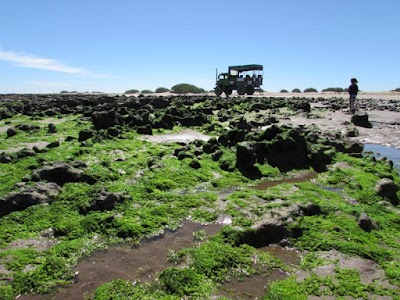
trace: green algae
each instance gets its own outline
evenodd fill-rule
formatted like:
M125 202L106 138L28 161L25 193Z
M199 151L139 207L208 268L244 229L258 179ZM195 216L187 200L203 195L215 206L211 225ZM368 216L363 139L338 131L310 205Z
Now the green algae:
M174 155L180 144L152 144L126 128L118 138L108 136L104 131L82 144L75 139L65 142L67 136L77 137L77 131L90 128L90 122L78 116L64 118L57 126L57 133L48 135L46 124L17 114L11 120L12 125L28 123L39 125L40 129L32 133L19 132L16 136L0 141L0 149L11 149L17 141L21 143L61 141L60 147L37 153L35 157L27 157L2 165L0 172L0 197L17 190L15 184L30 178L34 169L59 161L70 162L81 160L88 164L83 173L97 177L94 186L83 183L66 183L58 197L48 203L31 207L19 212L14 212L0 219L0 262L9 273L0 275L0 279L10 277L14 279L9 283L0 283L0 299L11 299L19 293L48 291L58 285L73 281L72 268L79 258L86 256L96 249L104 246L104 241L110 243L123 240L139 242L142 237L156 234L167 227L173 227L188 216L202 222L215 222L221 214L231 216L233 225L247 230L269 213L279 215L279 211L295 205L314 204L320 209L317 214L295 216L285 224L289 232L298 234L288 237L297 249L310 252L301 268L310 270L325 263L312 255L317 251L335 249L347 254L373 260L383 269L393 285L400 286L399 218L394 206L382 206L379 202L383 200L373 188L380 178L390 178L399 184L399 176L387 163L367 158L358 158L328 150L333 167L311 182L280 184L263 191L257 191L247 186L256 184L236 169L236 148L219 146L220 156L218 160L210 154L195 152L203 144L192 142L185 150L185 156ZM164 270L158 281L147 284L134 283L118 280L103 285L95 291L95 299L153 299L208 298L215 292L221 282L231 275L239 277L283 266L273 258L260 256L264 267L255 268L253 264L255 249L247 245L240 245L240 233L233 228L221 230L226 239L208 241L201 247L176 253L177 261L193 261L182 269L175 267ZM305 299L310 295L322 295L321 286L329 286L327 295L360 297L365 299L369 294L398 296L393 290L362 284L356 270L338 270L335 279L312 276L299 283L294 275L285 280L271 284L266 299ZM83 212L102 189L127 195L127 199L110 210ZM12 242L22 239L37 238L50 229L54 234L55 245L47 249L8 249ZM275 179L283 176L278 169L267 164L255 163L263 178ZM367 233L358 226L357 221L362 212L368 214L378 225L373 231ZM197 129L218 135L226 132L213 115L214 128L210 132L205 125ZM219 201L219 193L230 187L241 188ZM251 104L237 102L234 107L239 110L251 110ZM343 195L324 190L322 186L343 188ZM283 132L282 138L295 143L292 137L294 131L289 130ZM181 129L176 125L172 130L156 129L157 134L177 132ZM193 169L192 160L197 161L201 167ZM274 102L271 108L280 106Z

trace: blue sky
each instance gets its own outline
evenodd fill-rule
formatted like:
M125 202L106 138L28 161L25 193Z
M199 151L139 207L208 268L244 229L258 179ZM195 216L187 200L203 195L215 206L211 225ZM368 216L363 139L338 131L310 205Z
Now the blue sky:
M400 17L400 0L355 0L351 1L297 0L210 1L178 0L116 1L68 0L13 0L0 2L0 93L35 93L58 92L62 90L120 92L130 89L155 89L160 86L169 88L178 83L191 83L208 90L214 88L216 67L221 72L227 70L229 65L252 64L264 64L264 89L268 91L313 87L319 90L328 87L347 87L351 77L357 77L361 89L365 91L385 91L400 87Z

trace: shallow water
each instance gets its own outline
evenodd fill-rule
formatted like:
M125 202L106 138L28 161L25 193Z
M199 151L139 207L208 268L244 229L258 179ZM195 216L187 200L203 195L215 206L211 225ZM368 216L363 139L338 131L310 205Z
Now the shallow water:
M254 189L259 190L264 190L275 186L280 184L287 183L298 183L308 181L317 177L317 173L315 172L303 172L298 174L296 174L298 175L292 178L288 178L272 181L274 180L266 180L261 182L257 185L253 187Z
M145 282L151 281L163 270L168 267L173 265L166 259L170 250L178 251L184 248L191 247L201 242L194 240L193 233L200 230L204 230L208 235L215 235L223 225L217 224L203 225L189 221L185 221L183 226L174 231L167 231L164 235L141 242L137 247L133 247L129 244L121 244L113 245L104 250L97 251L88 257L80 261L74 269L74 272L79 272L75 283L60 287L54 293L39 295L25 295L18 299L63 299L67 300L82 299L86 296L90 295L97 287L104 283L117 279Z
M287 278L289 275L285 272L281 270L273 270L270 274L266 275L257 274L243 278L240 282L232 277L228 282L223 283L219 292L219 295L233 299L262 299L267 292L269 283ZM297 266L301 263L301 258L299 254L296 250L282 247L275 245L271 245L259 248L257 250L268 252L280 258L285 265L293 266Z
M394 166L398 171L400 175L400 149L397 149L392 147L384 146L376 144L365 144L364 147L364 152L369 151L373 152L375 157L378 158L385 157L394 162Z

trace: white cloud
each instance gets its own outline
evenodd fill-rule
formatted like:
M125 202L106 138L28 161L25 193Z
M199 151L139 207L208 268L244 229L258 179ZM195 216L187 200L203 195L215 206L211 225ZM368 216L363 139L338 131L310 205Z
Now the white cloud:
M11 62L15 63L16 66L20 67L40 69L55 71L73 74L83 74L89 72L82 68L72 67L61 63L54 59L44 58L31 55L27 54L23 54L9 51L4 51L0 50L0 60Z

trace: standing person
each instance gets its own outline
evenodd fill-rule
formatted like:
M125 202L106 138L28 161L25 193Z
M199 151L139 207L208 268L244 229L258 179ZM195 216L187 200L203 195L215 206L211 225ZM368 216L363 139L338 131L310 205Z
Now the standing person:
M351 81L351 85L350 85L348 90L349 94L349 101L350 111L353 115L355 112L355 100L357 96L359 90L357 84L358 82L356 78L352 78Z

